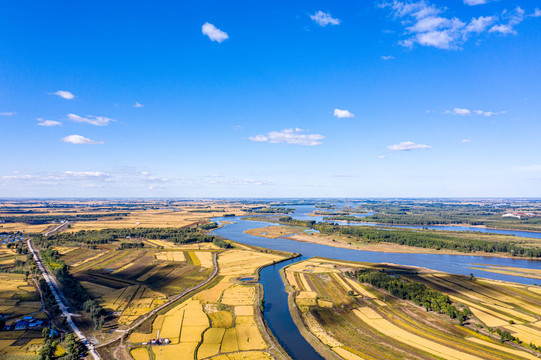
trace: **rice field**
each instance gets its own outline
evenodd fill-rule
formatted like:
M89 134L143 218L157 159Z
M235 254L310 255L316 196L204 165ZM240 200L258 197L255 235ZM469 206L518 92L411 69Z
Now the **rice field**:
M212 272L212 251L188 251L176 248L174 244L168 243L170 247L153 247L118 250L118 244L108 244L100 245L95 249L89 249L81 247L61 247L61 259L70 266L70 272L78 279L80 283L94 298L98 299L106 310L114 314L113 318L104 325L105 330L115 326L128 326L140 317L166 302L168 298L206 280Z
M343 270L352 270L353 263L334 262L327 260L314 258L285 267L285 278L294 290L295 300L306 328L325 346L332 349L336 355L347 360L370 359L400 359L404 358L470 360L487 359L537 359L532 350L509 342L502 343L484 327L481 321L499 320L497 326L507 330L522 340L525 345L540 340L541 323L539 319L541 295L518 284L508 285L504 283L486 282L480 280L470 281L465 277L444 274L426 273L415 275L403 275L450 295L452 300L469 305L475 317L464 326L446 316L427 311L411 302L399 299L383 291L345 276ZM372 268L381 268L385 266L373 264ZM358 263L358 269L368 265ZM509 319L515 320L510 324Z
M218 260L220 270L217 279L212 286L200 292L155 318L151 332L147 334L135 332L130 335L128 342L136 346L157 337L168 338L172 344L151 347L156 360L171 359L174 352L185 351L182 355L172 358L194 358L194 352L197 347L196 359L208 358L225 359L273 359L268 353L260 350L266 350L269 346L265 340L256 320L259 310L256 284L235 284L236 277L253 275L259 266L266 265L283 258L277 255L247 250L231 249L219 254ZM200 250L192 252L199 259L203 268L204 262Z
M24 274L0 273L0 312L4 317L6 325L12 324L26 316L32 316L37 319L46 320L48 316L42 310L42 306L37 289L33 286L31 282L26 282ZM41 329L37 330L0 331L0 358L11 356L13 358L28 356L36 356L42 342Z

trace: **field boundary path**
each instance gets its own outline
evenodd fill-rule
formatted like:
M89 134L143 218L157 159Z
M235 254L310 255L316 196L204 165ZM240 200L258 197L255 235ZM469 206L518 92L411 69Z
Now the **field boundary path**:
M44 236L47 237L55 233L56 232L60 231L67 227L69 224L70 223L66 221L66 222L59 225L53 229L44 233Z
M53 277L42 263L39 253L34 249L31 238L27 242L29 249L32 253L38 267L42 273L44 278L49 286L61 311L63 316L66 317L68 325L70 326L73 331L83 343L95 360L101 360L100 356L97 352L94 347L88 340L84 334L80 331L72 319L72 313L70 313L68 304L55 278Z
M203 282L193 287L188 289L177 295L173 298L167 302L161 305L150 312L133 324L128 328L122 331L122 334L118 337L105 343L101 344L95 347L100 348L109 345L123 338L131 331L142 324L146 320L154 315L158 312L170 305L176 301L194 291L195 291L211 282L218 274L219 270L217 259L217 253L213 252L213 258L214 270L210 277Z

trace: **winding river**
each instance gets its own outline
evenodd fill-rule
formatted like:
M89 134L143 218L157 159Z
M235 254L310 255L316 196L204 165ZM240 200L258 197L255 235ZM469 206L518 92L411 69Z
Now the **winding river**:
M541 261L532 261L521 259L460 255L428 254L413 254L389 253L347 249L316 244L300 242L283 238L271 239L245 234L246 230L277 224L260 221L249 221L238 217L214 218L213 221L226 221L230 223L214 231L214 233L228 239L245 244L296 253L302 253L301 257L264 268L261 272L261 282L264 288L265 309L264 316L271 330L282 346L294 360L323 359L306 341L299 332L293 321L289 312L285 288L279 273L280 269L294 262L316 256L342 260L373 262L377 263L383 262L422 267L457 274L468 275L472 273L477 277L481 277L527 284L533 284L541 281L536 279L494 273L469 268L477 264L520 267L534 269L541 269ZM476 231L505 234L536 238L541 238L541 233L473 228L454 226L429 226L428 229L462 231ZM314 206L297 206L295 212L289 215L297 219L322 221L321 217L307 216L314 210ZM360 223L354 225L368 225L365 223Z

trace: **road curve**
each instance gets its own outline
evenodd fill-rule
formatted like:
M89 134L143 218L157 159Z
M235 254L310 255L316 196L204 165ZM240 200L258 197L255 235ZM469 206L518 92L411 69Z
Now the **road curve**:
M33 246L31 238L27 242L29 250L32 252L35 262L42 273L45 280L50 288L61 311L63 316L66 317L68 325L70 326L72 330L85 345L90 355L92 355L95 360L101 360L100 356L95 349L93 345L88 340L84 334L80 331L72 319L72 315L69 311L68 303L61 290L55 278L49 273L48 269L44 266L38 253Z

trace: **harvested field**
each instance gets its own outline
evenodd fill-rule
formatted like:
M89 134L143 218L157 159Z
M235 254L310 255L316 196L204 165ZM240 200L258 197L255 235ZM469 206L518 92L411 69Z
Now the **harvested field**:
M253 275L258 267L283 258L277 255L262 253L251 250L242 250L234 249L225 251L219 255L220 272L212 286L200 292L156 318L152 325L152 332L148 334L135 333L130 336L129 342L140 343L142 339L156 337L159 331L160 337L169 339L176 349L182 345L184 350L192 345L199 346L197 354L198 359L208 358L221 353L231 353L239 351L246 351L244 358L268 359L268 354L254 351L267 349L268 345L264 340L256 323L255 313L257 301L255 284L238 285L230 281L235 277ZM193 263L196 258L203 266L211 260L210 252L190 251L185 253ZM170 351L161 350L172 345L160 346L160 356L156 352L156 359ZM236 354L229 354L224 358L228 360L230 355L236 359ZM241 352L239 359L243 357Z
M458 326L457 322L444 315L428 312L409 301L401 300L371 285L361 284L341 273L342 263L334 263L316 258L296 263L285 268L286 280L293 279L304 288L310 287L311 291L295 291L295 298L307 329L343 359L400 359L405 358L465 360L472 359L530 359L534 357L529 351L514 344L501 343L486 330L482 336L470 328ZM422 282L457 299L467 301L475 315L485 316L484 320L498 319L501 329L506 329L519 338L523 337L525 343L540 341L541 329L536 324L541 322L533 312L541 298L526 287L509 286L478 281L468 281L466 277L437 274L415 274L408 270L403 276ZM371 268L382 269L382 265L373 264ZM516 319L514 324L509 323L508 319ZM358 267L371 266L358 263Z

